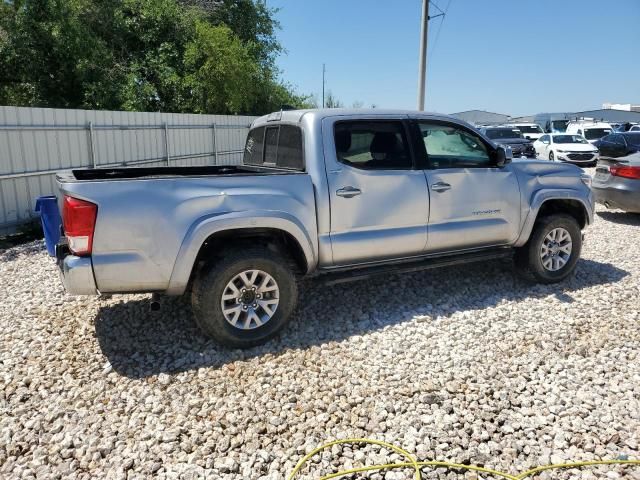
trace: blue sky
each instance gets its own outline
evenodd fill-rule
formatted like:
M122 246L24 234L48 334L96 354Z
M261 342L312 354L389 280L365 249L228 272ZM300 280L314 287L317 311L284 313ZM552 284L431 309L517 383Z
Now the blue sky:
M426 109L446 113L477 109L520 115L549 111L575 111L599 108L603 102L640 103L640 0L617 0L606 2L599 0L433 0L443 10L449 5L447 16L430 20ZM277 60L284 79L294 85L300 92L316 94L320 99L322 63L327 65L327 86L347 107L356 101L388 108L415 108L421 0L267 0L267 5L280 9L277 16L283 28L277 35L287 52ZM432 5L431 16L438 11Z

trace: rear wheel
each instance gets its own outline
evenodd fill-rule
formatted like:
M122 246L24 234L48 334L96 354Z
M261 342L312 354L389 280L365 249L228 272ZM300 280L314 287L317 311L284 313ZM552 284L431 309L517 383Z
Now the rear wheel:
M206 266L195 280L192 295L192 304L196 323L204 333L223 345L239 348L244 348L262 344L274 336L283 328L295 306L297 298L297 290L296 279L285 258L266 248L250 248L245 250L240 249L229 252L221 259Z
M539 219L534 226L529 241L516 252L516 269L527 278L532 278L541 283L555 283L563 280L573 273L581 252L582 236L579 224L572 216L565 214L554 214Z

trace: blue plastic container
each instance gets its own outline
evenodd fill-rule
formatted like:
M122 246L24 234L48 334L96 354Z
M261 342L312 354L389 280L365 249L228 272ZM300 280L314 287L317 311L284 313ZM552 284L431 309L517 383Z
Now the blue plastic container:
M35 211L40 212L40 216L45 238L45 242L47 250L50 256L55 256L55 247L59 240L61 233L61 226L62 222L57 203L57 198L54 196L42 196L37 198L36 202Z

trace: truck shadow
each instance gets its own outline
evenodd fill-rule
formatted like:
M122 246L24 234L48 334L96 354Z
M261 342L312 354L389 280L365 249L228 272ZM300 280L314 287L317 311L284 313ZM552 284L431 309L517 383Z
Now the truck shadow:
M596 214L603 219L611 222L623 225L636 226L640 226L640 214L632 213L627 213L619 211L600 211Z
M217 368L232 362L270 354L275 355L289 349L302 349L329 342L340 341L354 335L361 335L422 316L428 321L463 310L478 310L496 305L503 301L517 301L529 298L543 298L552 295L562 302L573 302L572 293L588 287L616 282L627 276L627 272L612 265L584 259L579 262L575 276L563 283L555 285L533 285L517 278L508 260L375 278L359 283L350 283L328 287L313 280L302 285L298 309L281 335L265 345L246 350L233 350L222 347L203 336L195 326L187 298L165 297L161 312L150 312L148 300L137 300L101 307L95 320L96 335L102 351L115 371L130 378L143 378L161 373L175 373L207 367Z

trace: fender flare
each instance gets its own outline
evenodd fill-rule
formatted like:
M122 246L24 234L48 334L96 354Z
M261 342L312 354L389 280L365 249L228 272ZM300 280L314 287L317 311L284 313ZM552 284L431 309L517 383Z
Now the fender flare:
M261 228L268 228L282 231L291 235L298 243L304 255L307 265L307 274L313 270L317 262L317 251L307 231L299 220L285 212L257 210L233 212L212 215L200 218L189 229L182 243L173 268L168 287L165 293L169 295L179 295L183 294L189 282L193 267L198 254L205 241L211 236L222 231Z
M595 205L593 199L591 192L587 199L574 190L568 189L560 190L556 189L550 190L538 190L533 196L530 203L530 208L524 222L520 233L514 245L516 247L523 246L528 240L540 210L543 204L548 201L555 200L570 200L579 202L583 208L588 225L593 223Z

